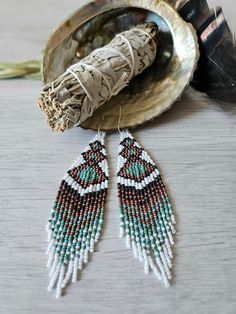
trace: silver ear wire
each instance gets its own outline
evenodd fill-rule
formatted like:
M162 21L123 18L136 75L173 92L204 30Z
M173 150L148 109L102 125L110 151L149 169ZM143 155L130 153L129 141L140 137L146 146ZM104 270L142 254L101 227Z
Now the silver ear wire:
M120 126L121 119L122 115L122 110L120 105L119 107L119 113L120 111L119 115L118 124L117 128L119 132L120 133L121 133Z
M104 113L102 117L102 118L98 127L98 134L101 130L101 126L104 119Z

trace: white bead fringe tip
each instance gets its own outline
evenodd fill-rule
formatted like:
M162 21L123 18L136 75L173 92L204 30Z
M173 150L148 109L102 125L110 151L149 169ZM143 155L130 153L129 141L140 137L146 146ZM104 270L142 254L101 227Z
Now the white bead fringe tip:
M171 244L173 245L173 241L172 240L170 245L170 239L166 238L165 243L166 244L162 245L162 250L159 254L159 256L154 259L149 254L148 256L146 250L142 249L140 245L140 244L135 243L135 241L131 241L130 237L131 236L123 234L125 233L123 229L120 229L123 231L119 234L122 234L126 241L126 245L128 249L132 249L135 259L139 259L139 261L144 263L144 273L148 274L150 270L151 269L158 280L164 284L166 288L170 287L170 281L172 277L171 273L172 263L171 258L172 260L173 256L171 248ZM172 236L171 239L173 239Z

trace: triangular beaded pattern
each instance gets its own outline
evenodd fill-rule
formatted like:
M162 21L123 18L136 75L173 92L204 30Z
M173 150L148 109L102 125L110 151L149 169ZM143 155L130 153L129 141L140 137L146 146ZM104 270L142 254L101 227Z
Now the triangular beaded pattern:
M60 297L62 290L72 278L72 282L76 282L78 269L82 270L83 264L88 262L88 253L94 251L94 245L98 240L102 228L103 220L103 215L108 185L108 168L106 152L104 145L104 139L105 133L99 132L93 140L81 155L70 168L62 180L51 216L47 225L49 247L46 252L49 256L48 263L51 278L48 289L50 292L56 285L56 296Z
M119 151L117 175L118 192L120 205L120 211L121 237L126 236L127 248L133 248L134 256L144 263L145 274L149 272L149 267L153 270L158 279L161 280L168 288L171 277L170 268L173 266L171 260L173 256L171 247L174 243L172 234L175 233L174 225L175 221L170 202L164 185L161 178L158 168L142 147L141 147L127 130L121 132Z

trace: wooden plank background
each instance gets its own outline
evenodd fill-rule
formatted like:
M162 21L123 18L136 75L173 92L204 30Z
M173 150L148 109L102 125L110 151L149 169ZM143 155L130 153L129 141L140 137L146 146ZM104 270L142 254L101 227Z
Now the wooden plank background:
M159 164L165 181L168 186L174 202L174 207L178 222L177 227L173 285L168 290L158 283L152 274L144 275L142 265L133 259L132 252L126 249L124 242L118 238L118 216L115 174L118 143L119 139L118 134L109 135L107 139L111 172L110 189L107 205L104 233L90 262L84 270L78 283L70 286L67 290L67 295L59 300L47 292L48 277L44 252L46 245L44 228L60 179L69 166L94 135L93 131L85 131L78 128L62 134L54 134L47 128L42 114L35 103L41 88L41 81L19 80L6 80L0 82L0 277L0 313L8 314L79 313L101 313L152 314L157 313L232 314L236 313L236 181L236 137L235 116L220 112L215 105L191 89L184 94L183 99L156 121L135 131L134 135ZM0 0L0 60L7 61L39 58L43 43L54 26L83 2L71 0L64 1L48 0ZM226 15L235 31L236 28L235 18L236 8L235 0L215 1L210 4L223 4Z

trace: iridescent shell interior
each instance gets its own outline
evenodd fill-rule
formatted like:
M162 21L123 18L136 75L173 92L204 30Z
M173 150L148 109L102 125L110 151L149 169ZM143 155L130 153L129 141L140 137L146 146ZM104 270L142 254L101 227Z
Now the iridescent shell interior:
M151 21L156 23L159 29L158 38L158 48L155 62L145 71L131 81L130 85L94 112L92 116L85 121L82 126L86 128L97 129L101 123L101 128L107 131L117 130L121 106L122 115L120 123L120 128L129 128L137 126L156 117L169 108L180 96L192 77L198 58L198 51L196 38L193 28L183 21L174 9L163 1L156 2L149 6L142 0L128 1L114 1L103 0L90 3L76 12L62 24L50 37L44 51L42 72L45 83L51 82L64 72L70 65L77 62L95 49L103 46L109 42L115 35L136 25Z
M89 54L94 50L105 45L111 41L115 36L117 34L135 26L136 25L151 21L154 22L158 25L159 34L158 47L158 51L154 68L157 69L153 72L160 73L163 67L166 68L166 66L170 60L173 52L173 43L172 36L167 24L165 22L161 17L147 10L136 8L123 8L121 9L115 9L103 14L96 16L86 23L73 34L73 39L79 43L76 52L76 59L72 62L77 62L82 58ZM140 80L141 78L136 79Z

